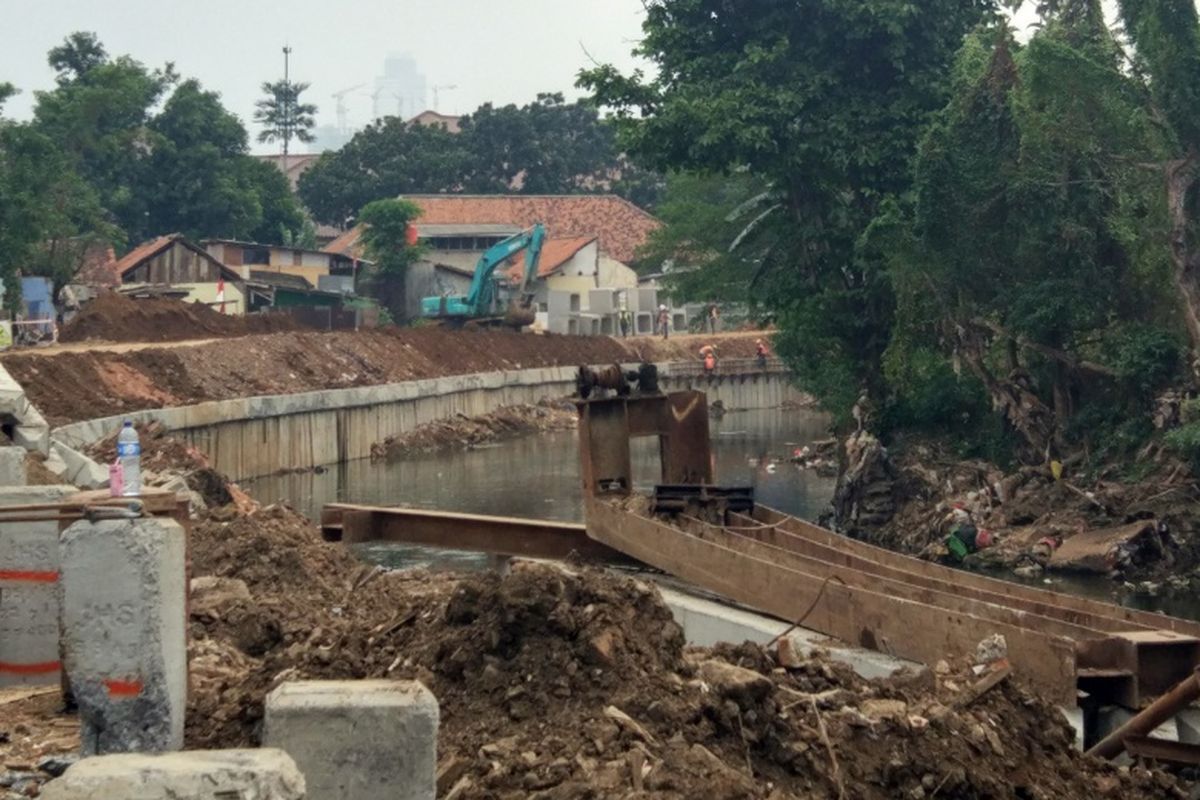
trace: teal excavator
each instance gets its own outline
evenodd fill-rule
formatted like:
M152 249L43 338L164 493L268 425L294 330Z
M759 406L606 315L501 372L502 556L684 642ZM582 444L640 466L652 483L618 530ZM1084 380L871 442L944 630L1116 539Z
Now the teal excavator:
M476 266L468 294L426 297L421 300L421 317L458 325L486 325L503 324L518 328L533 323L535 316L532 290L545 237L544 226L539 222L528 229L494 245L483 253ZM496 271L512 257L525 250L524 271L518 288L512 292L508 305L503 307Z

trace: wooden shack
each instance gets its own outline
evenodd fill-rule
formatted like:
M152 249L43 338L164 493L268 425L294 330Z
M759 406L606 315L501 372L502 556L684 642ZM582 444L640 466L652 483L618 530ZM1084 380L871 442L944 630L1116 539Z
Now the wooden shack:
M169 286L173 288L187 290L186 301L201 303L230 314L242 314L246 312L244 279L238 272L224 265L203 248L191 242L181 234L169 234L141 244L117 261L116 268L123 285ZM218 294L223 288L223 297Z

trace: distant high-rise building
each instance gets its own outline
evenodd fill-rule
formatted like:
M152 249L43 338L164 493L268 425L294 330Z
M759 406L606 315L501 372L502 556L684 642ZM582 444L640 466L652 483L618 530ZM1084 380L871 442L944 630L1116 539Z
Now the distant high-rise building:
M383 74L375 79L374 88L371 94L373 102L373 117L397 116L407 118L414 116L427 108L427 85L425 76L418 70L415 60L408 55L392 54L385 59Z

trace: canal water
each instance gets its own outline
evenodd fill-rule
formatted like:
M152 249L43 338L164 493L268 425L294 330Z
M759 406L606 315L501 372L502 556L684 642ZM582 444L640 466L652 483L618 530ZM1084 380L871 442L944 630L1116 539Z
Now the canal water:
M577 439L574 430L518 438L468 450L447 450L386 463L361 460L328 467L322 472L263 477L243 482L262 503L285 502L313 519L319 519L323 504L337 502L407 506L459 512L574 522L583 522ZM798 517L814 521L829 508L835 481L791 464L786 457L797 447L827 437L828 417L808 409L771 409L734 412L709 420L718 481L724 484L754 486L757 501ZM997 578L1200 620L1200 606L1194 598L1162 597L1139 594L1114 594L1115 584L1104 577L1052 574L1025 581L1004 570L987 574ZM392 567L435 566L448 569L480 569L492 563L482 554L438 550L394 543L376 543L357 547L366 560ZM639 438L633 442L635 489L648 490L657 479L658 461L656 440Z
M285 502L316 520L323 504L335 502L407 506L459 512L577 522L584 521L576 431L564 431L524 437L468 450L447 450L383 464L362 460L331 466L321 473L305 473L257 478L244 484L261 503ZM754 486L757 501L802 518L815 519L829 505L835 481L789 463L786 458L796 447L827 437L828 418L809 409L771 409L734 412L709 420L718 481L724 484ZM478 555L433 553L426 549L393 544L365 546L364 557L391 566L412 566L436 561L439 565L474 566ZM647 489L657 481L658 460L656 439L634 439L633 453L636 488Z

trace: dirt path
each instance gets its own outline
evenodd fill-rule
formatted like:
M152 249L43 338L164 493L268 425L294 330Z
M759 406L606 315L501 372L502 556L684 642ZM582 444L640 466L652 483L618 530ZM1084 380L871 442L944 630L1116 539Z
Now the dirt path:
M417 328L324 333L299 331L222 339L154 344L139 343L117 344L92 343L5 354L0 360L52 425L151 408L182 405L240 397L353 387L476 372L619 362L699 360L698 347L712 342L722 358L753 358L757 333L677 336L665 341L649 337L622 339Z

